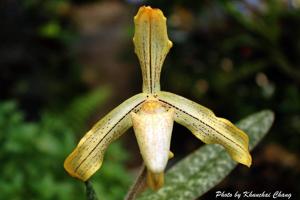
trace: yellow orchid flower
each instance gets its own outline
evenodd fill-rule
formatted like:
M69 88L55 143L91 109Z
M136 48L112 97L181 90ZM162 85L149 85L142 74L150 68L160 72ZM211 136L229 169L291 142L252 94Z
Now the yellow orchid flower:
M109 113L92 127L80 141L76 148L67 158L64 163L64 167L70 175L83 181L87 180L101 167L105 151L109 144L121 136L128 128L133 127L141 153L148 172L147 179L148 186L155 190L163 186L164 179L164 171L171 153L170 148L171 135L174 121L186 127L198 138L205 143L209 144L214 143L222 145L234 160L249 167L251 164L251 156L248 149L248 136L241 130L235 126L230 121L215 116L213 112L207 108L178 95L160 90L160 76L162 65L167 54L172 46L172 42L168 39L166 23L166 19L161 10L143 6L139 10L137 14L134 18L135 28L135 32L133 40L135 47L135 52L139 59L142 71L143 82L142 93L135 95L124 102Z

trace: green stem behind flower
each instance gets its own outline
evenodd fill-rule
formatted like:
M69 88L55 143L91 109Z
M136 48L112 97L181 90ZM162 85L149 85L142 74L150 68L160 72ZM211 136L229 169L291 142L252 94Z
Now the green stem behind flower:
M137 195L141 190L142 185L145 183L146 173L146 169L145 164L142 164L141 168L136 179L133 184L130 188L125 198L123 199L126 200L134 200Z
M98 200L97 195L96 197L96 193L91 183L92 182L87 181L85 183L84 181L86 188L86 194L87 200Z

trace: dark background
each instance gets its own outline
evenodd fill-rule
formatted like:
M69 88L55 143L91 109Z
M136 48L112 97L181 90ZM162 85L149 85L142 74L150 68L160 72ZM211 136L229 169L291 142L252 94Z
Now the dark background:
M300 2L295 0L188 1L179 0L169 1L153 1L131 0L124 1L42 0L1 0L0 5L0 190L1 199L84 199L84 188L83 184L67 175L62 166L64 159L89 127L107 112L131 96L141 91L141 75L138 61L134 53L132 39L134 30L133 17L141 5L149 5L160 8L168 19L168 34L174 44L164 64L161 80L162 89L184 96L210 108L218 115L235 122L252 113L265 109L274 110L276 117L275 122L270 132L252 153L254 165L249 169L240 165L220 184L200 199L213 199L217 190L232 192L238 191L269 192L281 191L287 193L292 193L294 199L300 198L300 92ZM109 148L102 168L92 179L97 192L102 199L121 199L128 188L141 161L136 141L131 130ZM171 150L175 153L174 163L202 145L189 131L175 124Z

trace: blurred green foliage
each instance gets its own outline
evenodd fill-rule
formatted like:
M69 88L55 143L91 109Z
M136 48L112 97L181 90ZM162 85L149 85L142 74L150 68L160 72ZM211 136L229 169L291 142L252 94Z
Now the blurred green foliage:
M0 102L0 143L1 147L0 156L0 177L1 199L8 199L12 200L25 199L84 199L84 184L68 175L63 168L63 162L66 157L76 145L78 139L75 133L85 128L82 122L87 120L87 118L95 108L105 100L108 93L103 89L92 92L73 101L67 109L60 114L56 113L44 112L39 121L29 122L24 119L24 113L17 108L17 103L13 101ZM97 193L101 194L101 199L120 199L124 196L130 181L130 177L126 172L124 166L124 162L128 157L121 144L117 142L110 146L105 158L105 162L100 173L93 177L92 182ZM72 115L73 118L67 117ZM74 126L69 125L74 123Z
M63 100L69 101L86 90L86 87L81 80L81 68L76 59L73 46L78 37L76 32L68 17L69 1L61 0L54 1L50 0L41 1L37 0L14 1L8 0L4 0L0 2L0 25L1 29L0 34L1 43L0 48L0 97L7 100L12 98L17 99L21 107L26 113L26 118L35 119L39 117L40 110L52 108L63 107L65 102Z

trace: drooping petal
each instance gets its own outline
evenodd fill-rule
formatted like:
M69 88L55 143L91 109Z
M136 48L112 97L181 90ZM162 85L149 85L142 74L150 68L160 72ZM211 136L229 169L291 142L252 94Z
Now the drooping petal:
M109 113L103 118L94 125L91 130L87 132L83 138L80 141L77 147L73 151L66 159L64 163L64 167L68 173L72 176L84 181L90 178L101 166L103 159L105 150L110 143L122 135L126 130L132 126L130 114L133 111L139 109L142 104L146 99L148 95L142 93L132 97L124 102Z
M170 147L171 136L173 125L173 114L174 114L173 110L172 110L161 113L149 114L139 114L131 113L133 125L134 130L140 150L146 166L150 170L155 173L163 172L166 166L168 159Z
M155 101L149 101L144 103L142 107L138 113L131 112L132 121L134 130L140 150L143 159L148 171L147 182L149 187L153 189L157 189L162 186L163 182L164 171L166 167L169 158L170 152L170 145L174 119L174 111L173 107L168 110L162 106L162 103Z
M249 167L252 161L251 156L249 152L248 147L249 140L247 135L241 130L235 126L229 121L225 119L221 118L215 116L213 112L207 108L189 100L183 97L167 92L157 92L158 100L163 103L175 109L175 121L180 124L186 127L198 138L207 144L216 143L224 146L227 151L234 160L245 165Z
M169 50L172 46L172 42L168 39L166 23L166 19L161 10L143 6L139 10L137 14L134 18L135 26L135 34L133 40L135 47L135 52L139 59L142 71L143 81L143 92L148 93L153 93L160 90L160 75L162 66L165 58Z

